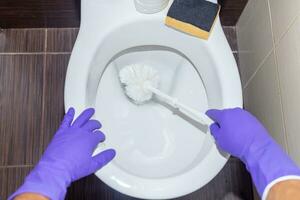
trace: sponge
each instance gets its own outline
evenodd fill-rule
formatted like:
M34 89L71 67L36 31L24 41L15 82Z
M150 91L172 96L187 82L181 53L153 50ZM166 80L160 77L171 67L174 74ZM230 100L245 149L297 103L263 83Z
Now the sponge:
M209 38L210 34L218 15L220 11L220 7L218 4L214 3L204 0L174 0L174 1L169 10L167 16L165 20L165 24L169 26L178 30L200 38L206 40Z

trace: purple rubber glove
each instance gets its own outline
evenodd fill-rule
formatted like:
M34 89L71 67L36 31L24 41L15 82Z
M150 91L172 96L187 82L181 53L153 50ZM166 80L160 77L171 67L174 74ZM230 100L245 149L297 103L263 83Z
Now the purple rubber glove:
M216 122L210 126L211 132L215 139L218 146L223 150L241 159L245 163L248 170L251 174L253 180L260 195L265 199L269 189L279 180L295 179L299 179L300 174L300 170L281 148L269 135L267 131L261 123L256 118L246 111L239 108L234 109L218 110L209 110L206 114Z
M70 108L64 118L62 124L44 153L40 161L26 178L24 184L8 199L14 199L12 198L24 192L38 193L53 200L62 200L65 196L67 187L74 181L91 174L100 169L114 158L115 154L114 150L110 149L92 157L93 152L99 142L103 142L106 136L98 130L102 125L96 120L90 120L94 113L94 109L87 109L72 123L75 112L73 108Z

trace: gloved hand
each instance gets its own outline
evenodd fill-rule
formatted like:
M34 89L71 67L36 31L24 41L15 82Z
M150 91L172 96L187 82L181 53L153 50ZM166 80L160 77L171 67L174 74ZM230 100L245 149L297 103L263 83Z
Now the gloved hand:
M44 153L41 159L37 165L26 178L24 184L8 199L10 199L22 193L28 192L41 194L53 200L60 200L64 199L66 193L66 189L70 184L71 182L93 173L101 168L113 159L115 155L115 151L111 149L102 152L97 155L91 156L98 143L104 141L105 135L98 130L102 125L96 120L92 120L90 119L94 113L94 109L87 109L72 123L75 112L73 108L70 108L65 116L61 125L51 142Z
M210 126L211 132L215 139L218 146L223 150L241 159L245 163L247 168L250 173L258 191L263 197L265 199L270 187L280 180L291 179L299 179L300 173L299 169L280 147L269 135L267 131L261 123L256 118L246 111L240 108L234 108L236 109L214 110L209 110L206 114L216 122Z

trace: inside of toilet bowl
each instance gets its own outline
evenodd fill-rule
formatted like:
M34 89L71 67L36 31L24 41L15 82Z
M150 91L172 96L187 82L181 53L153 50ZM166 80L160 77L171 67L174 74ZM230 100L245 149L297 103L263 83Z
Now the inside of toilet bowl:
M177 98L184 103L202 112L206 111L208 107L207 94L202 80L197 69L183 54L167 47L143 46L127 49L114 56L107 65L101 76L94 102L96 109L96 118L100 120L103 126L102 131L106 134L107 139L104 145L100 145L98 151L104 148L111 147L117 149L117 157L112 163L126 172L136 176L147 178L163 178L178 175L194 167L203 160L212 147L213 143L206 133L207 127L194 122L187 117L182 115L175 110L163 103L155 99L144 105L137 105L128 100L119 81L118 74L120 69L125 66L132 64L148 65L154 68L159 72L160 78L160 89L170 95Z

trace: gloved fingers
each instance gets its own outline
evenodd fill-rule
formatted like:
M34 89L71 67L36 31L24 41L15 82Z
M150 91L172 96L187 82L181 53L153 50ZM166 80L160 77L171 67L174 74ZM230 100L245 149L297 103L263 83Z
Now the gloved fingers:
M101 127L101 123L97 120L89 120L87 123L82 126L83 129L89 131L93 131L97 129L100 129Z
M73 124L73 126L77 127L81 127L87 122L88 122L95 112L96 111L92 108L87 108L89 109L84 110L75 120Z
M72 107L68 109L67 113L66 113L62 122L60 126L60 128L66 128L70 126L74 118L75 112L74 107L73 109Z
M92 157L90 169L90 173L93 173L100 169L105 165L108 163L115 157L116 153L114 149L108 149Z
M220 135L220 128L218 124L217 123L213 123L210 127L210 131L212 135L213 135L216 141L217 141Z
M95 143L95 145L98 145L99 143L104 141L105 140L105 136L101 131L97 130L98 131L94 131L94 132L90 134L93 134Z
M220 123L222 117L221 113L222 115L222 110L212 109L211 109L207 111L206 114L208 116L213 120L216 122Z

